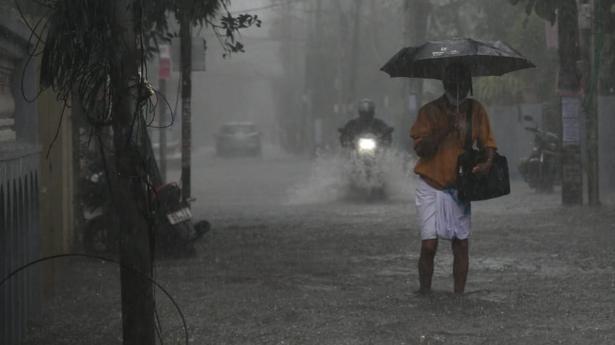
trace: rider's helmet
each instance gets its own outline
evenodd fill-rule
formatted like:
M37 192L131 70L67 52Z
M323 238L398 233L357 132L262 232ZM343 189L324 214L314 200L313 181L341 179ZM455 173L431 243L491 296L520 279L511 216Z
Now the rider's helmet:
M358 111L360 119L366 121L372 121L375 115L375 105L373 101L371 99L365 98L360 101L358 107Z

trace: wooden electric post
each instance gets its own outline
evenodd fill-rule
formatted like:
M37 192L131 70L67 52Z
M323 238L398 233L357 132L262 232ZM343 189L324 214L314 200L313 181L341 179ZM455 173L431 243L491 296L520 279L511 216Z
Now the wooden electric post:
M139 11L138 3L128 0L115 0L109 3L113 8L111 35L117 39L117 48L110 74L111 85L114 90L112 102L112 124L116 173L111 177L113 191L112 195L119 219L120 235L121 289L123 345L154 345L154 300L152 282L146 278L152 274L152 259L148 225L143 213L147 208L145 181L138 177L143 177L143 166L135 161L135 154L139 149L134 137L135 116L140 116L136 108L139 86L142 81L138 74L139 59L136 45L137 37L133 20L133 11Z

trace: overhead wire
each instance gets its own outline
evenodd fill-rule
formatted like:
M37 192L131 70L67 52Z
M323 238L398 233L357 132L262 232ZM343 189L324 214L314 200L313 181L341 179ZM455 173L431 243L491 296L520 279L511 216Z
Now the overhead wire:
M181 308L178 303L168 290L165 288L149 274L145 273L134 267L123 264L117 260L103 256L79 253L68 253L64 254L60 254L43 257L29 262L16 268L0 280L0 288L19 273L35 265L45 262L64 258L77 257L93 259L112 263L120 267L121 269L129 271L141 277L151 283L167 297L171 302L181 321L184 334L184 341L185 345L189 345L189 330L187 324L186 318Z
M148 128L166 129L174 125L178 109L182 79L178 78L175 106L171 107L167 97L158 90L151 90L147 78L148 74L147 47L150 42L146 40L143 12L144 2L139 0L140 7L133 13L138 21L139 79L130 81L131 90L116 90L112 84L112 61L115 50L115 39L112 35L109 8L105 2L95 1L65 2L61 1L41 3L48 11L32 26L18 2L14 0L17 9L23 21L30 31L29 44L34 49L28 50L26 68L38 56L42 54L41 65L41 81L45 87L40 88L33 99L26 95L25 79L26 67L23 71L21 91L25 100L35 102L47 88L53 91L57 101L63 104L54 136L49 145L47 159L60 136L67 108L71 108L71 102L76 99L90 128L88 146L94 136L97 140L110 195L113 199L112 174L106 156L118 154L107 143L105 128L113 127L114 100L121 92L133 92L136 88L137 102L131 117L125 146L132 149L131 153L138 165L137 176L129 176L135 182L141 184L144 204L138 208L148 225L151 241L152 263L155 252L155 216L158 212L157 191L151 180L155 173L150 150L144 151L148 135ZM153 126L159 106L167 106L170 112L170 123ZM218 25L207 18L205 23L213 29L227 53L234 52L234 48L221 38ZM22 267L18 271L40 262L66 256L86 256L79 254L67 254L41 259ZM162 344L162 324L156 308L156 333ZM188 330L179 306L173 301L181 316L188 343ZM48 33L44 40L37 31ZM155 276L155 266L152 265L150 275ZM2 281L1 285L17 273L17 271ZM231 32L238 30L232 21L231 26ZM237 43L231 34L230 43ZM227 10L229 20L235 20ZM50 32L46 30L51 26L55 29ZM160 287L152 278L147 278Z
M81 7L57 3L49 9L47 15L40 18L35 25L31 25L16 0L14 1L22 20L30 30L29 46L33 47L28 53L26 67L32 62L34 57L43 54L44 72L47 79L43 79L56 94L56 100L63 104L55 132L47 151L48 159L60 135L66 112L74 95L82 104L84 118L91 127L89 144L92 136L96 136L110 195L112 196L111 175L107 161L107 153L116 154L104 143L108 142L103 138L104 128L112 125L113 99L118 91L112 88L110 77L111 67L109 62L112 40L105 28L109 28L110 24L101 13L105 10L98 1L86 1L80 2ZM140 78L130 87L136 89L138 98L128 131L126 147L137 148L133 155L137 160L139 176L133 176L145 187L143 191L145 204L140 210L148 225L150 238L154 239L155 235L153 215L158 213L153 197L155 188L151 182L152 166L144 154L144 142L147 136L147 130L156 119L156 110L158 106L167 106L171 114L171 123L163 127L171 127L175 120L176 108L172 109L165 96L160 97L160 92L152 92L156 97L156 104L151 100L149 87L146 83L148 71L145 50L146 45L144 31L143 14L137 10L139 25L138 39L140 58L139 64ZM103 34L92 34L88 31L78 33L82 35L74 41L68 36L49 36L45 40L38 34L38 30L45 31L50 21L54 19L74 34L79 31L74 29L81 23L83 13L98 13L98 22L89 24L102 26ZM155 331L161 344L164 345L161 318L155 307ZM29 102L35 102L46 88L41 88L33 99L26 96L25 83L25 75L27 68L24 68L21 89L23 98ZM188 344L188 330L179 306L173 301L182 317ZM60 46L67 43L74 48L68 54ZM152 242L151 253L155 256L155 242ZM150 275L155 276L154 265L152 265ZM151 114L151 119L141 120ZM144 3L140 0L141 8ZM60 27L56 33L63 29ZM45 47L39 51L40 46Z

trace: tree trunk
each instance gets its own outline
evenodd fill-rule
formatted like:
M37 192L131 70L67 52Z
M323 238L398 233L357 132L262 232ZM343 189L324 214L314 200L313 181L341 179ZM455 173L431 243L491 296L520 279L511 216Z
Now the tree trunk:
M190 19L189 7L184 0L184 6L181 11L180 16L180 31L181 53L182 103L182 170L181 174L182 186L182 194L185 199L191 198L191 96L192 84L191 80L192 64L191 58L192 50L191 24Z
M143 168L138 162L139 149L132 129L134 116L139 116L136 108L137 90L134 86L139 82L138 71L138 56L136 46L136 35L132 18L134 4L128 0L117 0L112 3L115 22L112 29L114 37L118 39L118 47L110 77L113 90L113 110L112 122L116 172L110 179L113 184L113 198L120 224L120 234L121 290L123 333L123 345L153 345L155 340L154 335L154 304L152 283L144 277L152 274L152 260L148 225L144 217L147 210L146 193Z

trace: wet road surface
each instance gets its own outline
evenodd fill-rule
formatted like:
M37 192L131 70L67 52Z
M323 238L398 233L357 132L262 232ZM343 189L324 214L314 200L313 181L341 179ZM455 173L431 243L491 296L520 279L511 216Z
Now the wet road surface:
M198 244L196 258L157 261L156 279L173 294L187 319L193 344L615 344L615 208L608 206L595 210L584 208L560 208L558 194L536 195L521 183L514 183L512 196L473 205L473 236L470 246L471 263L466 296L452 295L452 258L448 243L442 240L437 254L432 296L414 295L418 282L416 267L419 244L413 201L413 179L402 172L406 162L398 161L389 200L376 202L344 200L343 182L336 159L307 160L278 154L267 154L262 158L216 158L209 150L195 154L193 185L195 218L207 218L214 227ZM121 342L118 271L114 265L86 260L70 260L57 295L31 330L29 343L64 344L109 344ZM179 344L182 339L181 323L170 302L160 293L156 294L164 344Z

